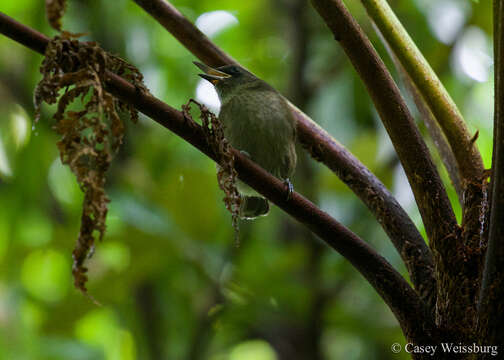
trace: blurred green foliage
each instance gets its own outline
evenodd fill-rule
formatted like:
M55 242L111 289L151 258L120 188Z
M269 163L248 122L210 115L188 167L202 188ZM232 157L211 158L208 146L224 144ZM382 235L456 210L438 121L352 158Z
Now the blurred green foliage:
M78 234L82 195L69 170L61 165L49 119L54 109L46 105L40 123L33 124L32 90L40 78L38 70L42 57L0 35L0 309L0 359L66 359L200 359L225 360L338 359L390 359L390 344L405 341L394 317L371 287L341 258L275 207L268 217L241 225L241 245L235 248L230 216L226 211L215 178L215 164L185 142L145 117L136 125L128 124L126 141L110 170L107 188L111 198L107 234L89 263L89 293L103 305L98 306L73 288L71 273L71 252ZM297 41L289 30L302 21L306 26L306 54L302 57L305 97L299 105L363 161L394 192L421 228L420 218L395 155L361 82L323 23L308 5L301 18L292 18L287 8L297 0L248 1L214 0L177 0L172 3L193 22L206 12L225 9L238 20L213 36L213 40L233 57L289 96L295 92L289 82L296 54L292 50ZM132 1L71 1L63 23L65 30L88 33L86 37L139 66L153 94L177 109L195 95L198 78L192 55ZM457 65L456 51L463 43L465 28L481 29L490 59L491 3L460 0L450 2L468 9L454 39L446 45L437 40L432 26L434 1L390 0L391 4L462 109L471 128L480 132L478 144L488 168L490 164L492 129L492 73L488 66L487 81L475 81ZM382 230L361 202L329 170L304 158L294 178L294 186L367 241L404 274L404 266ZM33 0L3 1L0 10L47 35L55 35L45 20L43 2ZM347 1L350 11L356 16L389 66L391 63L358 1ZM461 212L445 171L440 167L456 210Z

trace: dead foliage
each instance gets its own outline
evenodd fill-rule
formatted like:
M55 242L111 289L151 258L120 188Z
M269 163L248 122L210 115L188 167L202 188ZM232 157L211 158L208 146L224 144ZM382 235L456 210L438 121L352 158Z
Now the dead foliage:
M66 5L66 0L46 0L45 2L46 10L46 14L50 25L56 30L61 31L61 19L65 13L67 4Z
M55 122L53 128L62 137L57 143L62 163L68 165L76 177L84 196L80 233L73 252L73 274L76 287L86 294L87 269L83 264L92 253L96 239L102 240L105 232L108 198L105 192L106 173L123 140L125 128L119 113L123 112L128 113L133 122L137 122L138 114L133 107L120 101L105 90L107 70L117 74L134 84L141 91L148 91L144 85L142 76L137 69L116 56L107 53L94 42L79 42L77 36L63 31L60 36L56 36L47 46L44 59L40 69L43 77L35 89L36 122L40 116L40 107L43 102L58 105L53 117Z
M188 103L182 106L183 115L187 118L193 121L190 111L190 106L192 102L199 107L203 130L207 141L217 158L218 165L217 178L219 186L225 195L223 200L227 210L231 213L232 219L232 224L235 234L235 244L239 245L239 221L241 198L236 186L237 176L238 175L234 167L234 156L231 150L232 148L224 135L223 126L216 116L207 108L193 99L190 99Z

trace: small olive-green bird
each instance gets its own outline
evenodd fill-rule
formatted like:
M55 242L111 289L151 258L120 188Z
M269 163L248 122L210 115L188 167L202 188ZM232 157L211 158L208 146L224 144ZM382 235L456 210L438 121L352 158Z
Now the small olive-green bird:
M211 82L215 87L221 102L219 118L224 127L224 135L235 149L239 150L277 178L284 180L288 187L288 195L294 190L289 180L295 169L297 159L295 150L296 122L286 101L277 91L265 82L246 70L236 65L228 65L217 68L213 68L197 62L193 63L206 73L198 75ZM267 215L269 211L268 201L242 182L238 182L237 186L242 198L240 213L241 218L250 219Z

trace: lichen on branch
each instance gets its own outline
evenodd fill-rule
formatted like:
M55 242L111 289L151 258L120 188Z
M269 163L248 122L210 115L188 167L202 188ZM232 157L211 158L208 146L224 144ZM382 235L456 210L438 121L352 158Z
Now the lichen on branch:
M149 92L143 83L143 77L137 69L116 56L107 53L94 42L81 42L77 40L78 35L63 32L49 42L45 52L45 57L40 68L43 77L35 89L35 121L39 120L42 102L57 104L57 109L52 117L54 121L53 129L62 137L57 143L62 163L68 165L76 177L80 187L84 194L80 233L73 252L73 275L76 288L86 293L87 269L84 265L85 261L92 253L96 239L102 240L105 232L108 198L105 192L106 173L123 140L125 127L119 113L128 113L133 122L137 121L138 113L132 106L117 99L105 90L106 70L121 76L136 86L138 91Z

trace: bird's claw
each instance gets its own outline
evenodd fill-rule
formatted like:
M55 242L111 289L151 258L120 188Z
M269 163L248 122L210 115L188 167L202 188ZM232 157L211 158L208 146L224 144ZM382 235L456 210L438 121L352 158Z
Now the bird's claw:
M294 193L294 189L293 185L289 179L288 178L284 180L284 184L286 185L287 189L287 200L288 202L291 198L293 191Z

